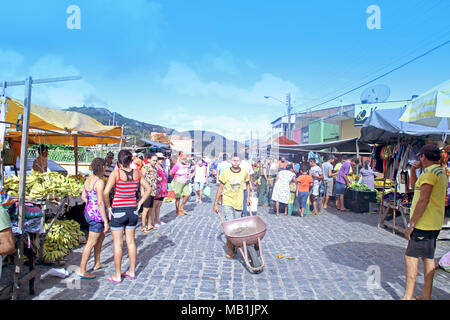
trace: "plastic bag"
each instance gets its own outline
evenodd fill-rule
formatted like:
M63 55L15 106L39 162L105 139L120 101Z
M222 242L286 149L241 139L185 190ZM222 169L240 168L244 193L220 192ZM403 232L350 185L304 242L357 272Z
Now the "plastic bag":
M439 266L443 269L448 272L450 272L450 252L448 252L440 259L439 264Z
M62 278L67 278L65 277L69 276L69 272L63 268L55 269L57 268L53 268L51 269L39 277L42 280L49 276L56 276Z
M209 186L205 186L204 190L203 191L203 195L207 197L210 197L211 195L211 190Z

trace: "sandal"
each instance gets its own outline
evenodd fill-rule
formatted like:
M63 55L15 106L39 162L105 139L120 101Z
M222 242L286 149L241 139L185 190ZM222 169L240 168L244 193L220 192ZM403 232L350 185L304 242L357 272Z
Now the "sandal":
M109 281L116 284L119 284L123 281L118 281L114 280L111 276L107 278L107 281Z
M125 272L126 273L122 273L121 276L125 278L130 278L128 279L135 280L136 278L136 276L132 276L128 274Z
M149 229L148 229L145 227L144 226L141 230L142 232L147 234L148 232L149 234Z

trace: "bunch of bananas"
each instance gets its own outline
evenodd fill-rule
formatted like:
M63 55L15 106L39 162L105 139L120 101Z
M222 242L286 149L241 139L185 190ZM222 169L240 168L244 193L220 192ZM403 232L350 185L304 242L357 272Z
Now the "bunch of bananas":
M72 175L65 176L65 175L55 172L40 173L32 170L26 179L26 196L32 199L40 199L47 198L56 199L63 198L67 196L79 196L83 192L85 178L80 174L76 176ZM4 186L9 195L16 198L18 195L20 178L14 175L5 179Z
M384 181L382 180L376 179L374 183L376 187L377 186L384 186ZM390 179L386 179L386 186L393 186L394 184L394 182Z
M43 254L44 260L48 262L54 262L59 260L68 255L70 250L75 247L79 246L79 236L84 236L84 233L80 229L80 224L73 220L57 220L51 228L44 241ZM48 229L49 223L44 226Z

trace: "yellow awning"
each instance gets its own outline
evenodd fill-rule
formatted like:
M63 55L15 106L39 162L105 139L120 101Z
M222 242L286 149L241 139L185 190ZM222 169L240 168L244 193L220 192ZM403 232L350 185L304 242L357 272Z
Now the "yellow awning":
M448 125L450 128L450 80L449 80L429 90L410 102L400 120L400 121L411 122L427 126L438 127L444 117L447 119Z
M104 126L96 120L86 115L77 112L69 111L65 111L43 107L32 103L30 113L30 117L29 144L49 144L74 145L74 136L78 135L78 146L90 146L100 144L104 144L119 143L122 135L122 128L115 126ZM6 122L16 123L19 114L23 114L23 102L16 99L7 98L7 103ZM15 131L15 126L13 126L6 134L6 138L10 138L15 142L20 142L22 133ZM41 130L49 130L54 132L45 132Z

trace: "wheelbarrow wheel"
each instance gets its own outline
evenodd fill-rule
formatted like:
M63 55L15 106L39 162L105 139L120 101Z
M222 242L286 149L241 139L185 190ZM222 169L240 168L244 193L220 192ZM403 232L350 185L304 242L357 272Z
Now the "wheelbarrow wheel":
M255 249L254 245L251 245L247 247L248 256L250 265L254 268L259 268L261 265L261 261L259 255ZM254 273L259 273L263 270L262 269L258 271L254 271Z

